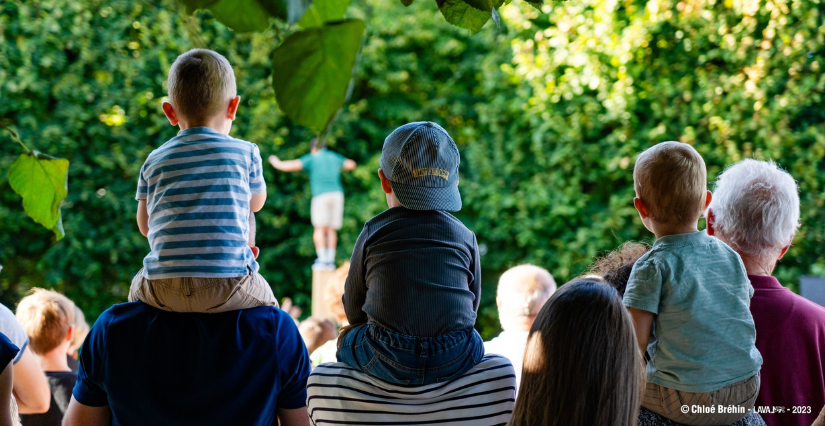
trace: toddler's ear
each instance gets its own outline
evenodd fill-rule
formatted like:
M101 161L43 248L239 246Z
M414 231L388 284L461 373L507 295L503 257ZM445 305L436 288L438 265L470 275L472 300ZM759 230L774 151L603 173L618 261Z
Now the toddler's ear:
M705 192L707 193L704 208L703 210L706 210L711 202L712 200L712 193L709 189Z
M171 125L174 126L178 125L179 121L178 117L177 117L173 107L169 102L163 102L162 109L164 113L168 119Z
M230 120L234 120L236 115L237 110L239 106L240 98L241 100L240 96L235 97L229 101L229 103L227 111L227 116Z
M642 219L646 219L650 215L648 207L646 205L642 199L638 197L635 197L633 201L634 201L634 207L636 208L640 215Z
M259 255L260 251L260 249L256 246L249 245L250 249L251 249L255 259L257 259Z

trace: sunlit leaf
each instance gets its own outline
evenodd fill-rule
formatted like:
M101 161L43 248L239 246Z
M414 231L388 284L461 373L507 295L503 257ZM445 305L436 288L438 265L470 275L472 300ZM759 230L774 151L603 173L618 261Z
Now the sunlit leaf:
M311 0L178 0L185 8L190 13L198 9L209 9L216 18L231 29L240 32L255 32L265 30L269 25L269 18L274 17L290 23L298 22L312 2Z
M320 27L302 30L290 34L274 52L272 57L273 73L273 84L277 101L283 113L296 122L319 132L323 131L334 115L345 102L347 91L365 27L364 22L356 18L328 23Z
M483 11L473 7L461 0L439 0L438 3L440 12L448 22L456 26L470 30L473 33L477 33L492 16L491 11Z
M315 0L298 23L303 29L322 26L326 22L334 21L343 19L350 0Z
M462 0L467 4L479 10L487 12L491 11L493 9L495 1L493 0Z
M64 233L61 220L60 203L68 195L67 178L69 160L54 158L38 152L33 152L20 155L11 165L9 169L9 184L14 191L23 198L23 206L27 214L36 222L53 231L59 241L63 237Z

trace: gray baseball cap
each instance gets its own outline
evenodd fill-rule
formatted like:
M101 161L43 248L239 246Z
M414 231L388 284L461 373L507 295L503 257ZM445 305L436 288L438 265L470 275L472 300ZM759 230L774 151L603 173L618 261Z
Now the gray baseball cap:
M397 198L404 207L416 210L434 210L457 211L461 209L462 204L458 186L460 157L456 144L442 127L432 122L413 122L401 126L391 133L385 140L380 161L381 168L388 179Z

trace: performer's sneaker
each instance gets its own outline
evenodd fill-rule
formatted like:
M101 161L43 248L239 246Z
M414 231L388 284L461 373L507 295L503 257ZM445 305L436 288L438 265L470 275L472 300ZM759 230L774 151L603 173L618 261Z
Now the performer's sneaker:
M319 259L316 259L312 266L312 270L317 271L328 271L335 270L336 268L334 263L323 262Z

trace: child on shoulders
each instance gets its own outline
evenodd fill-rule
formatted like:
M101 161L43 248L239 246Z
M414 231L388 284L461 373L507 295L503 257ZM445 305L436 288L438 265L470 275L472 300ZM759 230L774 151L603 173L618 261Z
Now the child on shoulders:
M762 358L755 346L755 326L748 307L753 291L740 256L725 244L697 228L698 219L711 201L711 194L706 187L706 168L703 160L692 146L678 142L663 142L641 153L634 167L635 205L646 228L655 234L656 240L652 248L634 264L623 299L633 318L641 353L647 350L651 358L647 365L647 383L642 406L676 422L689 425L730 424L744 418L753 407L759 388L759 374Z
M350 326L339 338L338 360L384 381L404 385L422 385L449 381L462 375L482 360L484 353L483 340L473 328L480 300L481 283L479 254L475 235L449 212L462 208L458 184L459 152L454 142L443 128L432 122L416 122L401 126L386 138L382 152L379 175L390 208L367 222L354 247L349 274L346 281L343 302Z
M260 210L267 199L260 152L255 144L228 136L240 102L231 65L222 55L207 49L192 49L178 57L170 69L168 79L169 102L163 102L163 110L172 125L181 127L179 134L151 153L141 169L137 193L138 206L137 219L140 230L149 240L151 251L144 259L144 267L132 280L129 301L140 300L157 308L177 312L200 312L215 313L267 305L278 306L269 284L258 272L259 266L249 240L251 214Z

